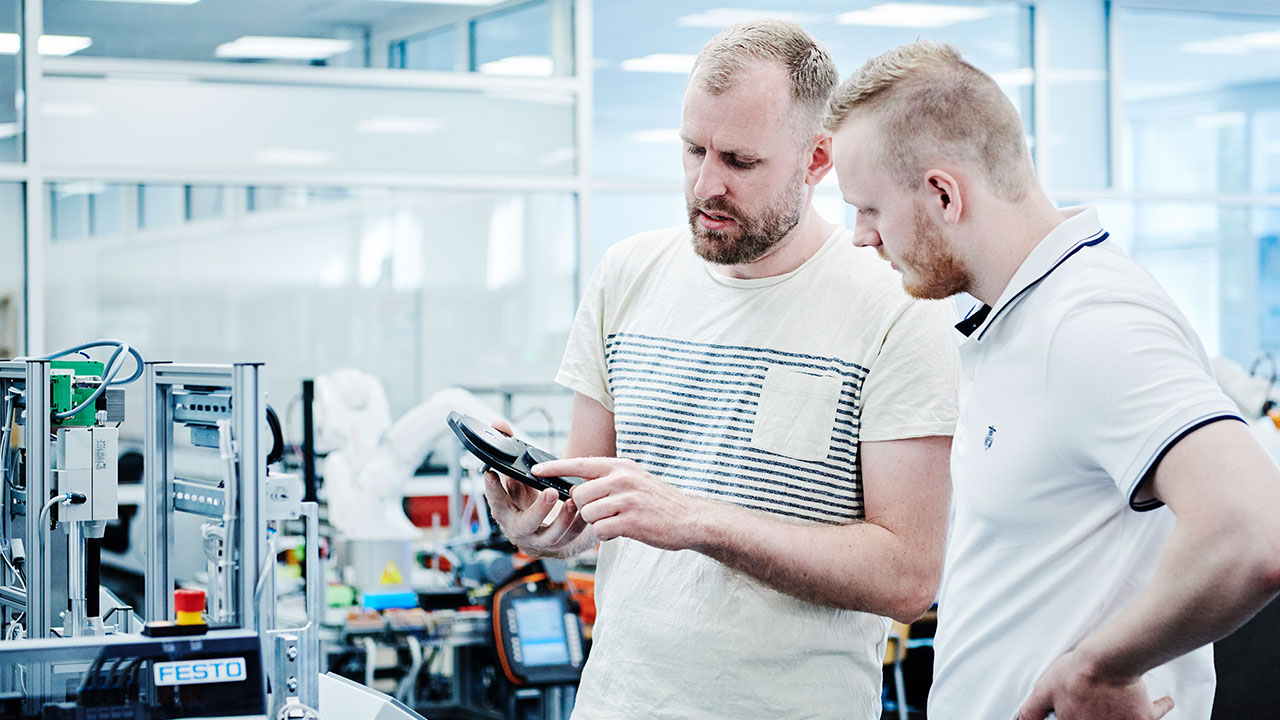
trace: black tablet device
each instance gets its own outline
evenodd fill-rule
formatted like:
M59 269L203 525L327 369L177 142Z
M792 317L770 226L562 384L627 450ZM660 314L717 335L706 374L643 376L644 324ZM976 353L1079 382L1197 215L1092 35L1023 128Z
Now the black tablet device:
M554 455L515 438L507 435L474 417L454 411L448 415L448 424L467 450L484 462L486 466L537 489L554 488L563 500L569 500L571 489L582 482L579 478L555 477L539 477L532 474L531 468L535 465L557 459Z

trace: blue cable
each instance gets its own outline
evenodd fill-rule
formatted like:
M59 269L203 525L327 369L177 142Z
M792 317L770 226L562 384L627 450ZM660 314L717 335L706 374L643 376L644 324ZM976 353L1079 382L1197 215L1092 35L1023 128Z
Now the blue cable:
M83 402L71 410L53 415L55 419L62 420L69 418L79 413L96 401L110 385L122 385L132 383L142 376L144 368L144 360L140 353L125 341L112 339L100 339L54 352L37 358L43 360L51 360L68 355L80 353L87 349L101 347L112 347L116 348L104 367L103 383ZM125 351L135 359L135 372L124 380L115 380L124 365L124 361L116 362Z

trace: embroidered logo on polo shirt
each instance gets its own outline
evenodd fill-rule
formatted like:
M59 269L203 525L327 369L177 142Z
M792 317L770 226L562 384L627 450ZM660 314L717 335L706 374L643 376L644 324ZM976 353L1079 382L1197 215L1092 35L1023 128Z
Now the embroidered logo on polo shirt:
M984 449L989 450L993 443L993 439L997 429L993 426L989 426L985 439L984 444Z

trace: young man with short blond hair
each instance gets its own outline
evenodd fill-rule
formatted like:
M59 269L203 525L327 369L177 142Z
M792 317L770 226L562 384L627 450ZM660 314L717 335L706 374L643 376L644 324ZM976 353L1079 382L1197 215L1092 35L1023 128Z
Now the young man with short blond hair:
M1280 591L1280 474L1214 381L1209 362L1192 328L1163 289L1110 239L1092 208L1056 209L1036 180L1016 112L991 77L964 61L951 46L921 40L873 58L832 94L826 119L842 194L857 209L856 242L876 249L902 273L903 286L916 297L941 298L967 291L984 304L956 327L962 334L961 417L950 456L955 492L953 523L940 595L934 682L927 711L931 720L1041 720L1054 712L1059 720L1208 720L1215 686L1211 643L1244 623Z

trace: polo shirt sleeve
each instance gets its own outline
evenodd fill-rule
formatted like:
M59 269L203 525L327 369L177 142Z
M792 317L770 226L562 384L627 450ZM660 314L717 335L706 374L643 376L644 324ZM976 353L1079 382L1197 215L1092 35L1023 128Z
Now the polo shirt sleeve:
M1144 483L1168 449L1200 426L1223 419L1239 419L1235 406L1216 384L1198 338L1164 308L1135 300L1094 301L1076 306L1063 315L1047 346L1046 378L1051 405L1042 411L1060 416L1062 431L1058 439L1063 453L1099 467L1110 476L1133 510L1146 511L1163 505L1144 490Z
M605 322L606 291L612 286L611 253L607 254L593 273L584 292L571 329L560 367L555 379L558 384L594 399L611 412L615 408L607 377Z
M872 363L861 393L860 440L865 442L952 435L957 421L958 339L953 326L957 318L951 301L930 301L912 300L888 328L879 353Z

